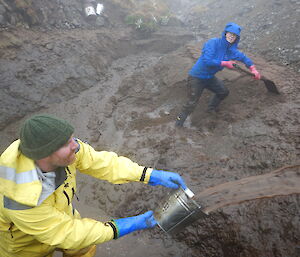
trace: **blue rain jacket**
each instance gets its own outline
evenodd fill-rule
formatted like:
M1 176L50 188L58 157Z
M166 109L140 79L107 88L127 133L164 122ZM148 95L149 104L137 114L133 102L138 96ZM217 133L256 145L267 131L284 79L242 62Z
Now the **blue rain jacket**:
M228 23L225 27L221 38L213 38L206 42L202 50L202 54L195 64L189 72L189 76L196 77L202 79L209 79L213 77L217 72L222 70L224 67L221 66L221 61L237 60L243 62L248 68L253 64L252 60L243 53L238 50L238 45L240 38L241 27L234 23ZM234 43L232 44L227 41L225 36L226 32L230 32L234 33L238 36Z

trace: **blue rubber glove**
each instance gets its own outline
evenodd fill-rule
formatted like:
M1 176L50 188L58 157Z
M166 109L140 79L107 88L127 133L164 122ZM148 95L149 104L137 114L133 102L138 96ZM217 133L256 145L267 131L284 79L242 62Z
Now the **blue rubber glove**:
M143 214L131 217L124 218L113 220L117 228L118 234L118 238L135 231L154 227L157 223L153 216L153 211L149 211Z
M185 184L185 183L179 174L172 172L168 172L160 170L156 170L154 168L150 176L150 178L148 184L153 186L160 185L170 188L174 189L178 189L180 185L184 190L188 187Z

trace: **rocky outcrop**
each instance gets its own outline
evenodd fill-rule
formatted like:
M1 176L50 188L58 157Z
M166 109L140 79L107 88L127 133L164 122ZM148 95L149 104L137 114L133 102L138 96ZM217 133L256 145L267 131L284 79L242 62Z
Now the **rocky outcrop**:
M29 27L38 25L40 26L49 27L51 26L68 28L69 27L79 27L84 24L82 19L83 15L82 11L83 7L81 1L77 0L74 1L70 0L63 1L57 0L50 1L22 0L0 0L0 24L2 27L7 26L22 26Z

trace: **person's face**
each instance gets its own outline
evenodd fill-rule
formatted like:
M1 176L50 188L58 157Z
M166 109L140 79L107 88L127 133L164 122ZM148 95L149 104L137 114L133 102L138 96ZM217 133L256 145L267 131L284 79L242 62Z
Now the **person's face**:
M75 160L76 159L75 152L78 146L77 142L74 140L73 135L72 135L68 142L56 151L49 156L47 158L48 163L54 167L65 167L73 163Z
M233 44L237 37L237 35L235 34L230 32L226 32L226 39L229 43Z

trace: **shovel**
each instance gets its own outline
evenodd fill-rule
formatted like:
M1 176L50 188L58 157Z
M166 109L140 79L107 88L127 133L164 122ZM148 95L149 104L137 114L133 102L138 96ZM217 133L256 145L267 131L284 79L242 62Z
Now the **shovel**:
M264 83L268 91L275 94L280 94L280 93L277 88L274 82L268 79L263 76L261 76L260 81L261 79ZM253 76L254 75L250 72L246 70L245 70L242 68L237 64L233 64L234 67L240 71L246 74Z

